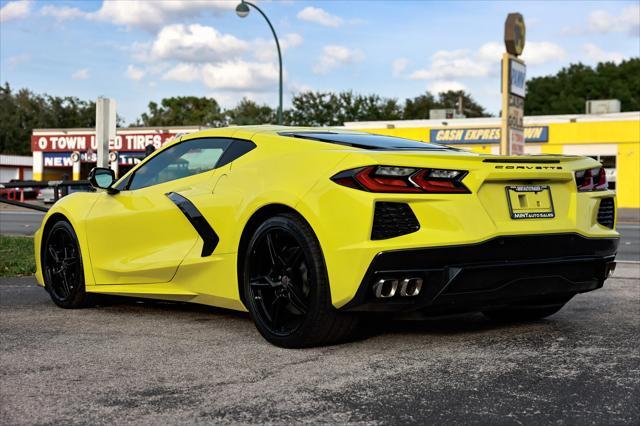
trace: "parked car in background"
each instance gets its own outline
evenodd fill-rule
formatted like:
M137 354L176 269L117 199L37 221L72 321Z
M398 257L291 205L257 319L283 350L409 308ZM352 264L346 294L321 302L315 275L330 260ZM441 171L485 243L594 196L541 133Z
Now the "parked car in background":
M64 186L58 189L59 193L59 199L67 195L77 192L91 192L95 190L88 184L77 184L75 185L68 185L66 190ZM55 198L55 189L52 187L47 187L45 188L41 188L36 198L36 199L45 203L46 204L52 204L56 201Z

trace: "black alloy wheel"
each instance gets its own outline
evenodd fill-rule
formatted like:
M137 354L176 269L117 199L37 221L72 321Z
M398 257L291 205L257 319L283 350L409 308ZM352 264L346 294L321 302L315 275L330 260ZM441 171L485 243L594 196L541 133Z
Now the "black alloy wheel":
M300 327L309 308L310 286L308 271L308 262L300 245L287 229L278 227L273 227L260 235L256 242L251 253L250 266L250 278L249 282L250 296L255 303L261 319L273 334L283 336L289 335L294 332Z
M81 254L77 238L72 226L67 221L58 221L51 227L44 241L42 253L42 269L46 288L54 302L59 306L65 308L78 308L86 305L88 298L85 292L84 275Z
M356 317L338 311L332 306L328 280L321 249L313 231L307 223L293 213L279 215L266 220L255 232L248 245L243 270L244 299L247 307L260 333L269 341L279 346L293 348L335 343L348 337L356 326Z

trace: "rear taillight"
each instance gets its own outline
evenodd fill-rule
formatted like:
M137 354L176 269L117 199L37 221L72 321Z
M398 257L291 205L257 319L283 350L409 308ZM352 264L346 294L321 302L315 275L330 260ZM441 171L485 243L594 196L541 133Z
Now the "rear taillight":
M577 188L579 192L595 191L608 190L608 183L605 168L603 167L589 169L576 171L575 176Z
M368 166L349 170L334 175L331 179L338 184L352 188L379 193L471 193L461 181L467 173L466 171L454 170L385 166Z

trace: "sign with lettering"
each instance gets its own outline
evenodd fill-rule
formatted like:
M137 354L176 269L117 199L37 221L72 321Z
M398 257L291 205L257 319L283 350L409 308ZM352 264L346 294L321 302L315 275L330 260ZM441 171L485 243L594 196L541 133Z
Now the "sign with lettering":
M504 39L507 52L513 55L518 56L522 54L525 44L526 29L523 16L519 13L509 13L505 22Z
M430 129L430 143L453 144L493 143L499 143L501 136L501 128L468 128L464 129L456 128L448 128L444 129ZM524 140L528 143L537 143L548 142L549 136L549 130L548 126L533 126L524 128Z
M509 142L511 146L511 155L520 155L524 154L525 139L523 130L519 129L509 128Z
M45 152L43 155L43 167L72 167L75 159L76 152ZM118 162L120 166L129 165L133 165L137 164L143 160L145 156L144 151L134 151L130 152L118 152ZM79 154L79 160L83 163L97 163L97 155L95 152L89 153L83 152Z
M32 151L57 152L67 152L74 151L85 152L89 150L97 151L97 146L95 134L61 134L44 134L32 135L31 139ZM177 135L173 133L143 133L135 134L128 133L124 134L117 134L116 138L109 143L109 151L140 151L144 152L146 146L150 144L157 149L174 138Z
M522 62L517 60L511 59L509 64L510 68L509 77L510 75L510 94L518 96L524 99L526 88L526 65Z

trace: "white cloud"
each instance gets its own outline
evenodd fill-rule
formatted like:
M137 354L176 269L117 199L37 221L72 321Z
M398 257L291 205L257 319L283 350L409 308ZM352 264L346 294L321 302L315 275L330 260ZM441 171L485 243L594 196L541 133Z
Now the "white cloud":
M490 71L490 67L488 63L476 60L469 56L460 52L447 56L442 50L433 55L430 68L416 70L408 77L411 79L430 79L447 80L452 78L473 77L485 77L489 75Z
M253 43L254 55L257 60L262 61L268 61L277 59L277 50L273 39L268 40L262 39L256 39ZM280 47L283 52L291 48L299 47L303 42L303 37L296 33L289 33L279 37Z
M409 63L408 59L404 58L397 58L399 59L395 59L392 63L392 75L395 77L400 77L407 67Z
M124 1L110 0L104 0L102 6L98 11L91 14L91 18L129 27L142 28L148 30L155 30L169 23L182 21L186 18L196 17L209 13L219 13L236 9L237 2L226 0L192 0L188 1L170 0L157 1L135 0Z
M547 42L532 42L526 42L522 57L527 64L534 65L540 65L549 62L564 60L567 55L564 49L555 43Z
M499 72L499 65L502 55L505 50L504 45L497 42L487 42L474 52L467 49L448 50L439 50L431 56L431 63L428 68L418 69L409 75L409 79L425 79L447 81L463 78L479 78L494 75ZM547 42L531 42L526 43L523 55L523 59L530 65L539 65L549 62L563 60L566 56L565 50L555 43Z
M131 28L140 28L151 31L155 31L171 23L184 21L184 19L197 17L209 14L217 14L234 9L237 3L229 0L130 0L126 1L110 0L104 0L100 9L94 12L84 12L78 8L65 6L44 5L40 10L40 15L53 17L58 20L64 20L78 18L83 18L111 23L115 25L122 25Z
M364 59L364 54L359 50L337 45L328 45L323 48L322 54L317 64L313 68L313 72L317 74L325 74L337 67L345 64L349 64L359 62Z
M168 80L187 82L200 80L210 89L229 90L238 90L261 91L272 87L277 83L278 77L278 69L276 65L269 63L248 62L238 59L215 64L195 64L183 63L179 64L168 71L163 75L163 79Z
M588 32L598 33L625 32L634 36L640 36L640 5L632 5L623 9L619 15L612 15L608 12L603 10L598 10L591 13L588 19L587 28Z
M538 65L549 62L563 60L567 57L565 50L557 44L549 42L543 42L527 41L524 50L522 57L524 61L531 65ZM500 61L503 53L505 52L505 48L503 44L496 42L489 42L482 45L478 50L475 56L477 60L495 63Z
M181 63L170 69L161 77L166 80L185 82L193 81L201 78L201 72L202 66L193 64Z
M448 80L437 80L429 84L427 88L430 92L436 94L449 91L468 91L468 87L458 81Z
M611 62L620 63L625 57L622 53L618 52L606 51L591 43L587 43L582 46L582 50L587 58L594 62Z
M50 5L44 5L40 10L40 14L43 16L52 17L57 20L60 21L77 18L86 17L87 13L84 12L78 8L65 6L61 7Z
M311 7L309 6L300 11L297 15L298 18L305 21L312 22L325 26L330 27L337 27L343 24L343 19L337 16L330 14L324 10L320 8Z
M77 80L84 80L89 78L89 70L88 68L84 68L78 70L71 75L72 79Z
M126 74L126 75L129 79L137 81L141 80L144 76L146 72L142 69L130 64L127 69Z
M146 77L181 82L198 82L210 89L222 92L233 92L234 99L240 93L258 93L277 87L279 72L276 58L276 49L272 40L257 39L251 42L240 39L228 34L222 34L213 27L196 24L187 25L181 24L172 24L162 28L151 42L135 43L128 48L135 62L128 67L126 74L129 79L138 80ZM299 34L287 34L281 38L281 48L285 50L301 44L303 40ZM255 61L245 59L250 55L259 59Z
M484 44L477 50L476 57L479 60L489 62L500 62L502 55L505 51L505 45L497 42L488 42Z
M197 24L188 25L174 24L162 28L151 47L150 56L152 60L173 60L191 62L213 62L222 60L230 56L234 56L248 49L248 43L228 34L222 34L214 28Z
M9 2L0 8L0 22L5 22L18 19L27 17L31 10L32 0L19 0Z

